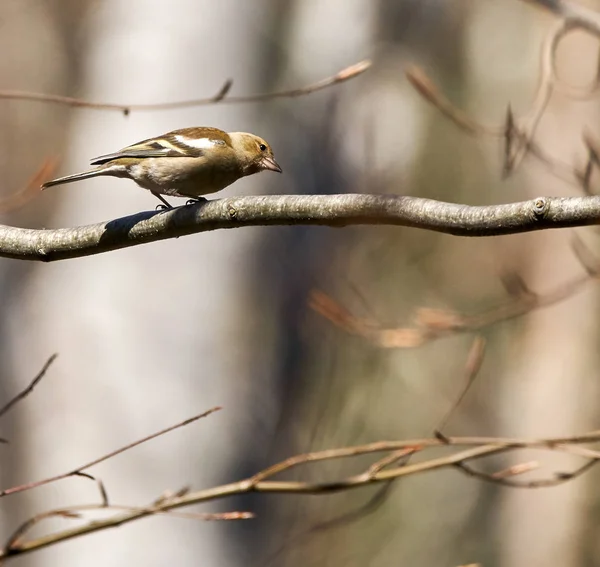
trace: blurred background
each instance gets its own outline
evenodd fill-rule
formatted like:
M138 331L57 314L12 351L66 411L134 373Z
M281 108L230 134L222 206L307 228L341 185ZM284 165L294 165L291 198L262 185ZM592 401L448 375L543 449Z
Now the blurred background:
M189 427L125 453L89 471L103 480L113 503L143 507L168 489L207 487L237 480L296 453L376 441L430 436L460 390L472 335L458 335L411 350L381 349L332 325L308 307L310 290L321 289L350 310L391 327L408 325L416 307L425 306L473 313L507 300L500 276L516 271L533 290L544 292L583 273L571 249L571 230L486 239L468 239L393 227L270 227L212 232L49 265L0 259L1 399L8 399L25 386L53 351L60 357L34 393L1 422L2 488L64 472L156 430L219 404L224 410ZM466 137L417 96L402 72L411 62L422 66L452 101L487 123L502 123L509 101L517 114L527 111L536 88L540 45L554 18L524 2L499 0L485 2L418 0L4 0L0 8L0 87L127 104L165 102L211 96L231 77L235 96L307 85L369 56L374 68L356 80L304 97L247 105L219 105L172 111L120 113L20 101L0 100L1 196L18 193L46 158L59 158L59 175L86 170L89 159L172 129L198 125L253 132L268 139L285 174L253 176L226 189L222 195L349 192L406 194L469 204L494 204L545 195L577 195L580 191L529 159L511 178L501 181L502 148L498 141ZM201 511L251 510L259 517L246 522L210 523L159 516L58 545L16 560L20 566L57 565L357 566L482 564L488 566L598 565L600 556L595 523L600 512L597 471L550 490L510 490L445 470L400 480L377 505L363 508L377 493L378 487L326 496L253 496L216 503ZM479 378L445 429L452 435L547 436L572 435L598 427L598 293L593 285L563 303L483 330L489 346ZM21 208L2 214L2 223L35 228L76 227L155 208L156 199L127 180L97 179L46 191ZM550 154L570 164L582 158L581 132L598 124L600 105L557 95L543 121L537 137ZM5 540L21 522L46 509L99 501L96 485L84 479L70 479L1 500L0 533ZM596 64L597 44L576 34L561 46L559 62L569 81L585 86ZM358 472L365 463L349 460L296 471L287 478L332 479ZM546 454L523 454L498 460L489 471L532 458L540 460L539 477L579 464ZM69 527L71 519L42 523L31 535ZM597 233L587 228L578 233L597 250Z

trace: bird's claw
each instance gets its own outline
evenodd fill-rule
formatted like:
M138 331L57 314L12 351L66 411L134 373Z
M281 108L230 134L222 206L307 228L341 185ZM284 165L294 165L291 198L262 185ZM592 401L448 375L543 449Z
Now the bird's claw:
M207 199L202 197L197 197L199 198L189 199L185 202L186 206L189 206L194 205L199 203L203 203L207 202Z

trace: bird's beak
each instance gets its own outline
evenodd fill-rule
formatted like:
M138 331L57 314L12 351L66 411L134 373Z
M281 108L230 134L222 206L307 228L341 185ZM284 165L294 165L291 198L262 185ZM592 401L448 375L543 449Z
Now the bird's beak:
M268 170L274 171L280 173L282 172L282 170L278 163L277 163L273 157L264 157L261 161L262 168Z

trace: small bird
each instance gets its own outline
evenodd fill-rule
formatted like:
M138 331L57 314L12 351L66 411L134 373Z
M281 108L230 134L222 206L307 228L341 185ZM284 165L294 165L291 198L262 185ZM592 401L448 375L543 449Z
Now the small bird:
M242 177L269 170L281 173L282 169L275 160L271 147L264 139L249 133L239 132L228 133L219 129L207 127L192 127L173 131L158 137L145 140L124 148L114 153L93 158L90 163L99 166L88 171L55 179L44 183L41 189L99 176L109 176L132 179L141 187L148 190L168 208L172 207L161 195L192 198L194 202L202 199L202 195L220 191Z

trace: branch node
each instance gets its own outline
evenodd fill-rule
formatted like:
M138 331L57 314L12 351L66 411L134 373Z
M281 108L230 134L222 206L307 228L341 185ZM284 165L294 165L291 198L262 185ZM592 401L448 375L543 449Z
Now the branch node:
M547 213L549 209L549 201L544 197L539 197L534 200L533 205L533 210L535 217L539 219L544 218Z

